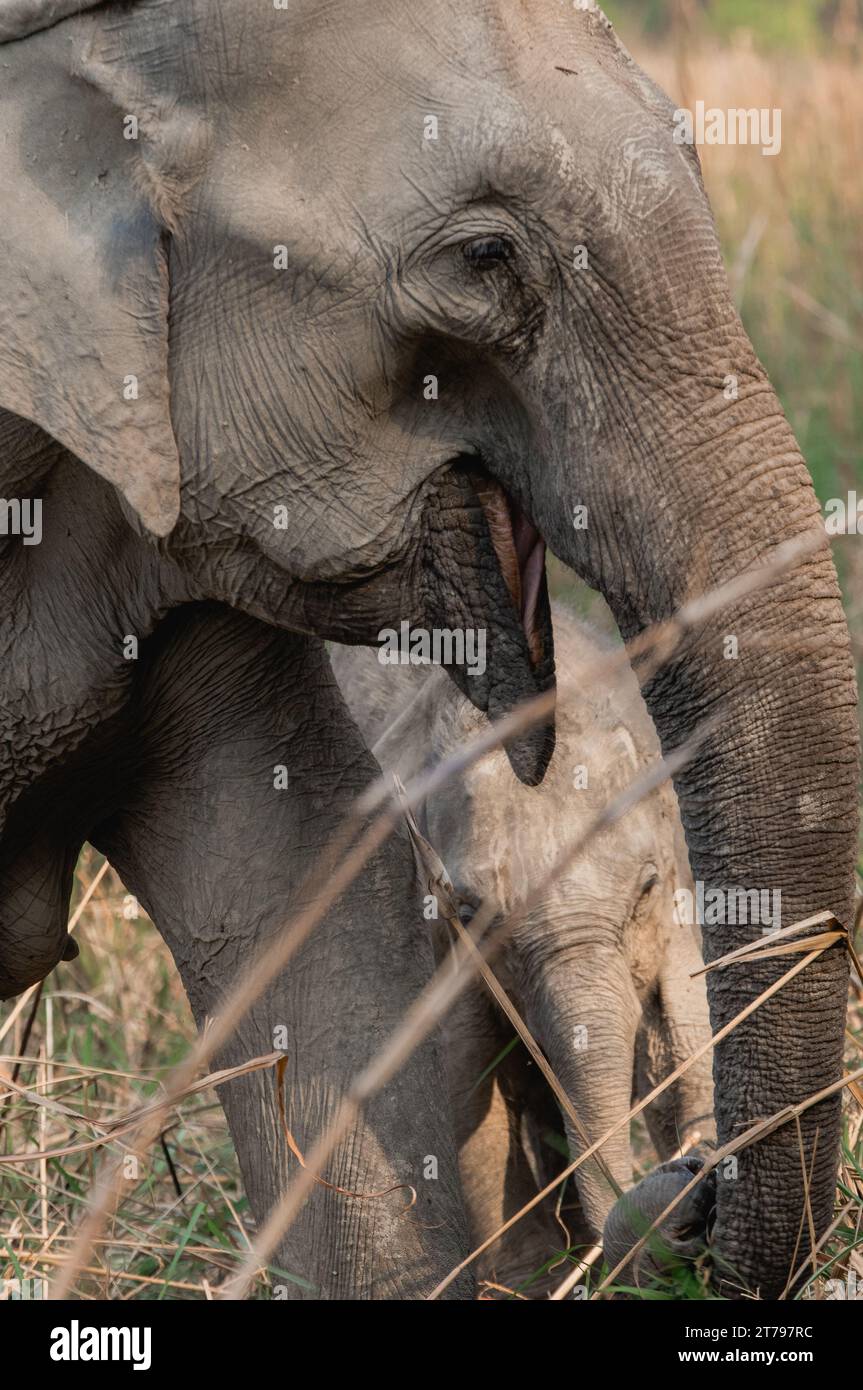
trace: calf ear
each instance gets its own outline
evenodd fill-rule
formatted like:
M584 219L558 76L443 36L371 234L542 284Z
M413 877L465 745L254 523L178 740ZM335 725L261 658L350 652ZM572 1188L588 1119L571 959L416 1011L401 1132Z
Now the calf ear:
M0 16L0 186L4 190L0 211L0 408L32 420L115 486L142 523L157 536L169 533L179 514L179 459L169 411L168 360L168 301L165 208L157 216L152 163L159 145L152 106L145 118L129 95L142 87L120 70L123 62L100 61L101 13L55 22L89 6L61 0L11 0Z
M395 772L403 783L408 783L437 759L434 739L435 715L435 694L440 695L442 685L449 679L438 671L433 671L411 699L381 734L372 747L372 752L383 770Z

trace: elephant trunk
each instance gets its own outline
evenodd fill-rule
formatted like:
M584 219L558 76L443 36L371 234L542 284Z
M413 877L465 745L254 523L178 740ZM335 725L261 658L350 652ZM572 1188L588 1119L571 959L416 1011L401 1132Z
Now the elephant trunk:
M847 928L852 919L857 760L856 694L848 634L827 542L774 582L730 606L693 636L645 685L645 696L666 753L683 742L712 714L720 721L696 757L675 780L701 912L704 954L708 962L772 930L829 908ZM769 387L762 380L742 423L715 430L709 453L702 420L697 469L688 468L690 494L683 500L678 485L646 490L660 502L652 519L644 495L635 514L643 533L661 530L673 515L687 540L656 545L653 574L636 573L624 563L612 577L606 561L600 584L626 638L669 616L676 606L754 567L780 543L820 525L816 499L789 427ZM732 1293L747 1287L770 1299L782 1292L808 1247L807 1201L817 1237L824 1232L832 1214L840 1107L835 1095L743 1151L719 1174L713 1246L718 1280ZM758 1121L829 1086L840 1076L848 974L845 950L834 945L740 1024L714 1051L717 1141L725 1145ZM800 958L785 956L718 969L707 976L711 1027L719 1031ZM585 574L585 556L574 544L561 557Z
M761 594L714 626L682 660L655 680L645 692L665 745L678 741L701 714L721 701L726 717L699 759L678 780L677 787L695 878L702 886L704 955L708 962L767 932L828 908L849 926L853 892L849 851L855 832L853 681L843 617L830 558L824 555L803 565L769 595ZM832 1216L840 1106L837 1096L808 1110L797 1127L788 1125L744 1151L718 1180L715 1243L719 1277L731 1287L753 1288L769 1299L781 1293L801 1258L796 1246L806 1211L806 1181L816 1233L821 1234ZM836 947L817 959L737 1027L715 1051L714 1068L718 1140L725 1144L759 1120L830 1085L840 1076L848 971L844 950ZM707 976L712 1028L720 1030L794 963L786 956L756 964L732 965ZM726 634L734 634L745 660L715 660Z
M585 1135L592 1144L627 1113L631 1103L634 1051L640 1006L621 956L610 950L555 945L551 952L542 951L542 959L528 964L526 993L527 1015L580 1122L581 1131L564 1115L567 1141L573 1158L585 1151ZM596 1238L600 1238L605 1218L615 1201L616 1191L608 1176L609 1171L619 1189L629 1188L633 1177L628 1127L624 1126L598 1151L604 1165L589 1160L575 1175L582 1210Z

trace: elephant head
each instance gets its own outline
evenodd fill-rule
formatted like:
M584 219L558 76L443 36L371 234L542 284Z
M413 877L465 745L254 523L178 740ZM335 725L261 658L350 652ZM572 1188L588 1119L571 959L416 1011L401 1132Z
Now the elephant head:
M622 824L606 831L544 893L510 935L494 966L574 1106L582 1131L565 1115L566 1138L574 1156L628 1115L633 1094L644 1095L707 1041L709 1026L703 979L691 980L701 961L697 931L675 914L675 896L690 880L674 794L666 787L630 812ZM511 914L603 808L658 756L656 736L630 670L596 688L589 676L604 650L587 627L558 605L553 609L558 683L555 754L541 787L520 788L501 752L491 752L457 777L430 792L417 814L452 879L465 921L484 900ZM351 712L381 765L405 781L454 754L485 727L485 719L441 673L383 665L372 650L340 647L330 657ZM646 1113L661 1158L670 1158L689 1132L713 1140L713 1101L709 1059L703 1058ZM589 1160L575 1175L580 1204L593 1240L599 1239L616 1195L607 1173L625 1190L633 1184L629 1127L624 1124L600 1151L605 1169ZM471 1044L483 1031L484 1005L474 999L448 1032L456 1104L474 1111L478 1075L507 1039L506 1029L485 1041L485 1055ZM470 1165L471 1138L486 1115L473 1114L461 1130L463 1161ZM483 1240L495 1227L472 1212L474 1235Z
M45 972L62 953L62 905L76 844L110 808L106 791L64 781L65 760L129 695L123 634L146 638L169 608L190 599L224 602L268 623L337 640L376 642L382 627L477 629L489 637L486 669L454 671L472 701L492 714L553 681L542 545L603 593L627 639L819 523L816 497L789 425L733 307L695 150L676 143L672 104L632 62L591 0L573 7L431 0L416 17L392 0L303 1L286 9L207 0L82 4L14 0L3 9L0 161L8 197L1 212L0 417L7 495L52 499L43 546L3 554L13 753L2 777L9 822L0 860L4 899L4 993ZM851 913L857 753L853 670L836 578L826 542L769 588L739 599L705 625L647 684L645 696L666 750L721 708L722 725L676 783L694 874L706 887L780 891L785 924L826 907L847 925ZM721 1043L715 1064L719 1140L834 1081L840 1065L847 962L837 948L823 955ZM718 1187L715 1249L743 1284L769 1296L786 1284L807 1191L816 1232L831 1214L839 1112L835 1097L805 1112L799 1136L781 1129L741 1155L737 1178ZM710 974L711 1021L718 1029L778 976L774 959ZM523 779L536 782L551 755L551 729L543 726L510 750ZM756 924L706 925L708 960L760 934ZM77 631L62 620L61 590L80 612Z

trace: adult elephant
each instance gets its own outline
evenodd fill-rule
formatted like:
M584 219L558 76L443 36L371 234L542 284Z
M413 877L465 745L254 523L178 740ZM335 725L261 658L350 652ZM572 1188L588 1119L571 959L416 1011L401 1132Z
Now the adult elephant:
M300 870L327 839L347 796L375 770L327 674L321 638L375 643L383 626L473 629L488 635L488 666L454 671L473 701L494 715L554 679L542 543L606 596L626 637L761 559L776 543L819 525L816 499L791 431L732 305L694 150L675 143L671 104L632 63L594 5L427 3L416 16L392 0L298 0L286 9L239 0L5 0L0 9L3 288L0 306L0 423L5 497L43 501L42 545L9 539L3 553L4 633L0 973L6 996L47 972L62 954L71 867L83 837L106 848L170 941L199 1019L214 1007L242 958L284 924ZM676 783L695 876L707 885L781 890L785 922L827 907L850 922L857 752L852 663L827 543L776 584L728 608L647 684L647 700L665 747L676 744L719 707L723 725ZM432 1042L370 1110L332 1171L345 1189L415 1181L425 1152L438 1156L441 1180L421 1185L420 1215L319 1189L279 1256L326 1295L413 1296L432 1286L466 1241L438 1053ZM338 1091L425 980L431 960L411 903L408 848L399 838L245 1023L236 1056L288 1025L293 1126L304 1142L329 1114ZM715 1071L719 1139L835 1080L840 1066L847 963L837 948L810 966L719 1046ZM839 1114L835 1097L805 1112L800 1132L783 1128L741 1155L738 1178L719 1186L714 1250L736 1282L776 1295L796 1256L805 1174L816 1232L831 1215ZM282 1185L272 1093L237 1084L225 1099L252 1203L262 1214ZM773 960L710 974L712 1024L722 1026L783 968ZM523 780L540 778L553 744L545 726L508 750ZM706 928L709 959L750 938L757 927ZM274 764L301 769L277 792Z

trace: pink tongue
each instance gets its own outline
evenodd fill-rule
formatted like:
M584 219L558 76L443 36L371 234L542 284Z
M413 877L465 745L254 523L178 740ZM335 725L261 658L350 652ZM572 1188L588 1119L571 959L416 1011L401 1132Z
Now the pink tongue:
M536 666L543 657L542 636L537 626L538 610L544 575L545 545L540 533L507 495L496 481L486 475L479 475L475 484L504 579L520 618L532 663Z

